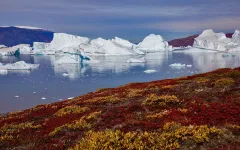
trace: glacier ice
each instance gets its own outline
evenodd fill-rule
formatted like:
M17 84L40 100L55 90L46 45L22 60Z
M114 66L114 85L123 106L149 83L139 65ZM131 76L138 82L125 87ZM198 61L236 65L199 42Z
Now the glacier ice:
M23 61L19 61L15 63L10 63L6 64L0 63L0 70L30 70L35 69L39 67L39 64L30 64L26 63Z

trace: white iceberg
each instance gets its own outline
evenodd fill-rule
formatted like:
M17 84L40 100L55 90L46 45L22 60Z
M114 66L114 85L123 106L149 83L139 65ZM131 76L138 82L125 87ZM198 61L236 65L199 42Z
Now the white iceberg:
M18 61L20 62L12 63L4 64L0 63L0 70L30 70L35 69L39 67L39 64L30 64L26 63L23 61Z
M220 51L235 51L239 49L240 40L239 39L239 32L237 29L235 32L232 37L233 38L227 38L225 34L223 33L215 33L212 29L208 29L208 30L203 31L203 33L198 36L194 41L193 47L204 49Z
M89 39L85 37L82 37L68 34L62 33L54 33L54 35L53 39L50 43L45 49L49 50L58 51L67 52L71 52L72 50L72 48L78 47L78 46L87 44L89 43Z
M20 55L21 54L31 54L33 48L29 46L31 45L28 44L24 44L20 46L23 46L19 48Z
M162 36L158 35L150 34L149 36L145 37L143 41L136 46L135 45L135 49L139 50L145 53L150 53L163 51L167 51L169 48L168 42L164 40Z
M154 70L145 70L144 72L148 74L154 73L158 71Z
M0 50L2 48L6 48L6 46L4 45L0 45Z
M31 49L29 44L20 44L12 47L6 47L0 48L0 55L5 56L11 56L15 54L17 50L18 52L19 50L19 54L21 51L26 54L27 53L31 54L30 53Z
M142 58L131 58L127 60L127 63L146 63L147 62L145 58L144 57Z
M39 55L55 55L55 51L51 50L48 50L48 48L50 45L50 43L38 42L34 42L33 45L33 49L32 54Z
M116 37L115 39L110 40L106 40L102 38L98 38L91 41L88 45L84 46L83 47L83 48L87 54L91 54L92 55L96 54L105 55L135 55L144 54L144 53L134 49L134 44L133 44L126 40L121 39Z

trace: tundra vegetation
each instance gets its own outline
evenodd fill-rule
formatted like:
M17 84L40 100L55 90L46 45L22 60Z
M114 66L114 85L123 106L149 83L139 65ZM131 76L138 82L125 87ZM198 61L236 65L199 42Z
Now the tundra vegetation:
M145 83L132 83L116 88L100 89L96 91L73 99L45 105L40 105L30 109L1 115L0 118L0 149L46 149L57 150L62 149L83 150L112 149L121 150L126 149L133 150L137 149L141 150L160 149L201 149L205 150L228 149L239 149L240 145L240 68L234 69L219 69L208 73L174 79L170 79Z

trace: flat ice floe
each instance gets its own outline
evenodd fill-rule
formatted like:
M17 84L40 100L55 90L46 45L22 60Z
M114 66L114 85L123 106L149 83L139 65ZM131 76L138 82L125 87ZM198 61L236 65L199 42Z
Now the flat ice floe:
M152 69L150 70L145 70L144 72L148 74L154 73L158 71Z
M24 62L24 61L20 61L15 63L10 63L6 64L0 63L0 70L30 70L37 69L39 66L39 64L30 64Z
M192 66L193 65L188 65L179 63L176 63L169 65L171 68L182 69L183 68L187 68L185 67L191 68Z

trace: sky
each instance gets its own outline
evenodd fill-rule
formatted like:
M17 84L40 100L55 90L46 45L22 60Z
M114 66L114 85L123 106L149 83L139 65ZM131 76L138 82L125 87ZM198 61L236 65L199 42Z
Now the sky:
M133 42L139 42L146 36L152 33L162 35L166 40L170 40L195 34L200 33L205 29L212 29L217 32L234 32L235 29L240 29L240 13L239 9L240 5L240 0L157 0L74 0L0 0L0 26L31 26L38 27L57 32L61 32L94 38L100 37L107 38L112 38L116 36L122 38L127 39Z

